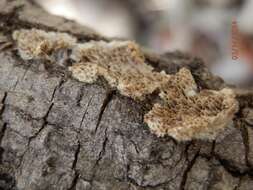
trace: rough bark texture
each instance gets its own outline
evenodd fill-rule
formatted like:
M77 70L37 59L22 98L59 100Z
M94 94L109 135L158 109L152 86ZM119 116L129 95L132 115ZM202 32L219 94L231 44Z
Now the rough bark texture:
M68 20L48 14L31 1L0 0L0 141L1 145L0 154L0 189L9 190L13 189L26 190L124 190L177 190L181 189L194 190L214 189L219 190L253 190L253 91L237 91L237 97L240 103L240 109L232 125L213 142L195 141L180 143L168 137L159 138L151 134L147 127L143 122L143 115L151 108L152 96L141 102L137 102L129 98L121 96L118 92L110 89L103 80L91 85L81 83L71 78L65 68L51 65L44 60L34 61L25 61L20 58L11 37L12 32L16 29L27 28L37 28L49 31L64 31L77 37L79 41L100 40L105 38L100 36L93 31ZM174 73L184 66L190 68L200 88L213 89L219 89L226 86L221 79L210 74L200 60L178 53L172 53L159 56L146 52L146 60L158 70L164 70L168 73ZM66 57L65 64L71 64Z

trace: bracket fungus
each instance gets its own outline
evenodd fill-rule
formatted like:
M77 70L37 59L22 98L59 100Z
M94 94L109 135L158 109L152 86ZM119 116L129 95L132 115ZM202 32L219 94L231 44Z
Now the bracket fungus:
M209 90L198 91L197 85L191 73L188 69L182 68L176 75L169 75L164 72L158 72L154 71L152 66L146 64L144 55L138 45L130 41L114 41L110 42L96 41L88 42L80 44L76 42L76 38L64 33L48 32L33 29L31 30L20 30L14 32L13 37L17 44L20 55L23 59L31 59L44 58L54 51L63 48L69 48L73 51L70 57L75 63L68 68L74 78L82 82L91 83L95 82L98 77L102 77L108 82L110 86L118 89L121 94L136 99L144 99L146 95L150 94L157 90L160 92L161 103L155 104L151 110L144 116L144 122L147 123L151 131L155 134L160 137L167 135L172 137L180 141L185 141L193 139L214 139L229 123L232 119L234 114L238 109L238 105L233 91L229 89L224 89L219 91Z
M97 42L92 42L76 46L74 49L71 57L78 63L69 69L72 73L74 78L78 79L79 81L91 83L95 81L99 75L100 76L104 77L111 86L115 87L119 90L121 94L131 97L135 99L143 99L144 96L153 92L157 89L161 88L161 85L166 83L169 79L169 75L167 75L163 72L154 72L152 67L146 64L145 61L144 56L140 49L134 42L129 41L119 42L115 42L117 41L107 43L102 41Z
M53 50L54 51L65 48L71 48L76 43L77 39L73 37L66 33L54 32L46 32L42 30L34 29L29 30L23 29L15 31L14 31L13 35L13 39L17 41L18 50L21 57L26 60L43 58L47 58L50 54Z
M162 87L160 95L163 101L163 105L155 104L151 111L145 115L144 121L148 124L152 132L159 136L169 135L180 141L185 141L195 139L214 139L217 135L220 132L227 126L232 119L234 114L238 109L238 104L235 98L234 92L230 89L224 89L219 91L209 90L203 90L197 93L197 86L189 70L182 68L177 74L172 76L167 84Z

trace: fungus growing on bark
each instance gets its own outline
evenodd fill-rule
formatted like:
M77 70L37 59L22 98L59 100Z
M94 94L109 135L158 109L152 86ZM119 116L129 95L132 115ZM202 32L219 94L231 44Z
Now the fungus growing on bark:
M53 52L51 51L56 51L60 49L73 47L72 46L76 44L76 38L73 37L66 33L54 32L46 32L42 30L34 29L29 30L23 29L19 30L18 30L13 33L13 39L17 41L18 50L21 57L26 60L42 58L46 58Z
M158 136L163 136L168 135L180 141L183 141L195 139L214 139L217 135L220 132L229 124L238 108L238 104L236 100L233 91L229 89L224 89L220 91L204 90L197 92L197 86L189 70L182 68L176 75L172 75L168 83L163 86L160 95L163 101L163 105L155 104L151 111L145 115L144 121L147 123L152 132Z
M121 94L131 97L135 99L142 99L145 95L150 94L161 87L161 85L166 83L169 79L169 75L167 75L163 72L154 72L152 67L146 64L144 57L139 47L133 42L128 41L122 42L105 42L102 41L98 42L92 42L84 44L81 44L75 47L71 57L78 63L68 69L72 72L74 78L78 79L80 81L90 83L94 82L98 76L104 77L111 86L115 87L119 90Z
M21 30L14 32L13 37L17 42L19 53L23 59L47 58L52 52L64 48L71 48L72 52L71 57L75 62L73 66L69 67L73 77L81 82L92 83L96 81L98 77L102 77L108 82L110 86L118 89L121 94L136 99L144 99L145 96L152 93L156 90L160 90L161 103L153 106L152 110L147 113L144 117L144 122L147 123L151 131L158 136L163 136L168 135L180 141L184 141L194 139L214 139L228 124L232 120L234 113L238 110L238 105L233 91L229 89L224 89L219 91L207 90L198 91L197 85L190 71L184 68L174 75L169 75L164 72L157 72L153 70L153 67L146 64L144 56L140 48L134 42L128 41L116 41L108 42L100 41L89 42L81 44L77 43L75 38L65 33L47 32L33 29L31 30Z

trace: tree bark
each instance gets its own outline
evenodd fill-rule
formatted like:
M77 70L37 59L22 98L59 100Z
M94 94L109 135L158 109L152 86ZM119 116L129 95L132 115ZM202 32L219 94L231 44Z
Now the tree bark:
M32 1L18 1L0 0L0 132L0 141L1 145L0 158L0 189L9 190L112 190L177 190L181 189L202 190L208 189L223 190L253 190L253 92L237 90L237 98L240 104L240 109L235 118L232 127L228 127L215 141L192 140L191 142L177 142L169 137L159 138L152 134L143 122L143 116L150 108L151 97L139 102L120 95L117 91L113 91L101 81L94 84L87 84L76 81L69 74L66 68L61 68L48 64L45 60L29 61L22 60L18 54L12 35L14 30L35 28L47 31L63 31L77 37L79 42L85 42L93 40L109 40L91 30L72 21L48 14ZM190 69L199 87L203 89L220 89L227 86L219 77L213 76L199 59L177 52L158 55L152 53L145 53L146 61L159 71L164 70L168 73L175 73L184 66ZM65 61L68 65L67 57Z

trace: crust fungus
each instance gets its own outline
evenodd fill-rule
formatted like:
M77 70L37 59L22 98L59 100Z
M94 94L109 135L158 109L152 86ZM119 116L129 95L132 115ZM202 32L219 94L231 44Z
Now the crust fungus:
M144 56L141 51L139 47L134 43L129 41L123 42L111 42L107 43L102 41L98 42L92 42L76 46L73 51L72 58L79 63L70 68L74 78L78 79L79 81L91 83L95 81L99 75L100 76L104 77L112 87L116 87L120 92L122 94L131 97L135 99L142 99L145 95L150 94L167 82L170 77L163 72L159 73L153 71L153 67L145 64Z
M214 139L220 131L224 129L232 119L234 114L238 108L238 104L235 98L233 91L229 89L224 89L219 91L207 90L198 91L198 88L190 71L184 68L174 75L168 75L164 72L155 72L152 67L146 64L144 56L141 50L134 42L128 41L118 42L120 41L106 42L101 41L95 42L89 42L81 44L77 43L75 38L65 33L47 32L40 30L33 29L31 30L20 30L14 32L13 37L17 42L19 53L23 59L47 58L53 51L63 48L72 48L71 58L76 62L73 66L69 67L73 77L82 82L92 83L96 81L98 77L104 77L112 87L117 88L121 94L137 99L142 99L147 95L152 93L156 90L160 90L161 103L153 106L152 110L144 116L144 122L146 122L153 133L160 137L168 135L180 141L184 141L194 139Z
M224 89L220 91L204 90L197 92L197 86L189 70L185 69L181 69L176 75L172 75L168 83L163 86L160 95L163 101L164 105L155 104L151 111L145 115L144 121L148 124L152 132L158 136L168 135L180 141L185 141L195 139L214 139L217 135L220 132L227 126L232 119L234 114L238 110L238 105L232 90L228 89Z
M73 47L72 46L76 43L76 38L75 38L71 36L66 33L54 32L46 32L42 30L34 29L29 30L21 29L22 30L18 30L13 33L13 39L17 41L17 42L19 53L22 58L26 60L42 58L46 58L53 52L51 51L56 51L60 49Z

